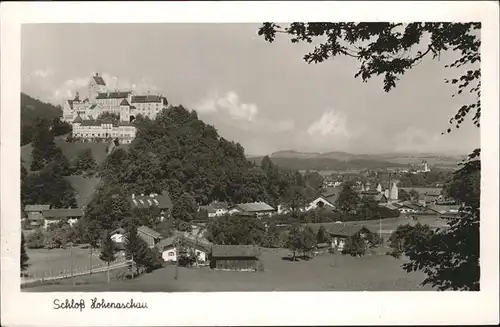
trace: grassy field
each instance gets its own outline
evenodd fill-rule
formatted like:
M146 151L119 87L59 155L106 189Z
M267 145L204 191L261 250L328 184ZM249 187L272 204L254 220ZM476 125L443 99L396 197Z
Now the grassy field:
M93 156L97 163L99 164L103 162L106 156L106 150L109 145L108 143L74 143L66 142L65 139L66 136L59 136L54 139L56 146L58 146L66 157L70 162L74 159L81 150L89 148L91 149ZM31 143L21 147L21 157L23 161L24 159L26 169L30 170L29 169L31 164L32 158L32 147Z
M198 268L178 268L178 280L174 279L176 267L169 266L141 276L133 280L114 280L109 285L95 284L80 284L73 287L67 282L60 284L39 286L26 289L31 292L97 291L146 292L182 292L203 291L207 292L234 291L406 291L410 290L429 291L433 288L420 286L421 281L426 277L420 272L407 273L400 268L405 259L397 259L384 255L369 255L359 258L325 253L318 256L309 261L292 262L285 259L290 256L290 251L283 249L262 249L262 258L265 272L237 272L212 270L208 267Z
M76 193L76 200L78 207L83 207L89 203L101 179L97 177L93 178L86 178L81 175L74 176L68 176L64 177L72 186Z
M414 225L418 223L424 225L428 225L432 228L442 228L446 226L446 221L437 217L436 215L426 215L416 216L416 220L412 219L404 215L399 216L401 217L393 218L385 218L381 220L381 229L384 231L393 231L397 229L401 225L407 224ZM370 229L374 231L378 231L380 227L379 220L366 220L364 221L357 221L347 222L347 224L356 224L363 225Z
M65 249L27 249L27 253L29 257L27 273L36 276L41 276L45 273L46 274L51 270L51 274L58 273L65 270L69 270L71 267L71 257L70 248ZM73 266L75 271L87 270L90 265L89 249L77 248L76 247L72 249L73 255ZM94 251L92 257L92 266L96 267L105 263L100 260L98 251Z

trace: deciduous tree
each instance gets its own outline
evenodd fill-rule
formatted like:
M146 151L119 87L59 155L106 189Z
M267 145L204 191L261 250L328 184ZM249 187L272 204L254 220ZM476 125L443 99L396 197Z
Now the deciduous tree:
M114 261L116 259L115 252L114 244L112 240L108 231L105 231L102 241L101 246L101 252L99 258L103 261L107 263L107 282L109 285L110 279L110 263Z
M354 189L351 183L345 182L343 185L338 197L335 202L335 207L336 205L337 210L343 214L354 215L358 207L360 200L358 195Z
M26 251L25 243L25 239L24 234L25 233L21 232L21 243L20 262L20 267L22 272L26 270L28 266L28 263L29 257Z

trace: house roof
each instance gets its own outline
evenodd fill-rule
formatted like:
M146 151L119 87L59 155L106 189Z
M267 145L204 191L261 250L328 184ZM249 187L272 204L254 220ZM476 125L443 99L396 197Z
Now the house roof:
M41 205L37 204L35 205L26 205L24 209L25 212L41 212L41 211L50 209L50 205Z
M214 202L210 204L203 206L199 206L200 211L201 210L205 210L209 213L215 213L217 209L218 210L227 210L228 208L228 207L227 203L223 202Z
M162 250L168 247L174 247L177 240L180 240L182 244L190 247L194 247L208 252L212 249L212 244L208 240L202 239L197 240L182 233L179 233L167 238L161 240L156 245L158 249Z
M242 203L234 205L233 208L238 208L246 212L256 212L271 211L275 211L275 209L266 203L262 202L256 202L252 203Z
M27 219L30 220L42 220L44 219L42 214L39 212L27 212Z
M333 205L336 201L341 191L342 187L327 187L323 193L321 195L323 198Z
M399 187L399 190L404 190L404 191L409 193L410 191L414 190L419 193L419 195L435 196L439 196L441 194L442 190L442 188L429 188L409 187Z
M154 230L146 226L140 226L137 231L151 236L154 238L160 238L161 236L161 234Z
M320 196L316 198L312 201L310 202L313 202L317 200L322 200L322 202L326 202L332 206L334 206L334 202L336 201L331 202L331 201L326 198L328 197Z
M161 250L163 250L168 247L172 246L173 247L178 237L178 236L175 235L161 240L157 243L156 247Z
M174 206L168 192L165 191L160 194L156 194L156 193L148 195L134 195L128 198L133 208L145 208L156 207L160 209L170 209Z
M129 106L130 105L126 98L122 100L120 104L121 105Z
M94 80L97 85L106 85L106 84L102 77L97 73L93 77Z
M460 207L459 205L432 205L434 206L429 206L429 208L443 214L444 213L457 213Z
M227 203L223 202L214 202L209 205L209 206L215 209L223 209L227 210L229 207Z
M44 210L42 211L42 215L46 218L54 218L75 217L81 217L85 214L81 208L74 208L72 209L52 209Z
M96 99L112 99L127 98L128 96L131 92L127 91L123 92L114 92L98 93L98 96L97 94Z
M333 223L311 223L305 225L309 227L316 233L319 229L321 224L329 234L343 236L352 236L359 232L360 230L365 229L373 233L371 229L363 225L357 224Z
M241 257L254 258L259 257L260 251L258 247L250 245L214 245L212 248L212 257Z
M97 105L98 104L93 104L87 109L94 109Z
M110 233L110 235L121 234L125 234L125 232L124 228L118 228L114 230Z
M79 124L83 123L83 119L78 115L74 120L73 123L81 123Z
M203 210L208 212L206 213L215 213L216 211L217 210L209 205L204 205L206 206L199 206L199 210Z
M132 96L132 103L145 103L158 102L162 102L162 97L158 95L135 95L137 96Z

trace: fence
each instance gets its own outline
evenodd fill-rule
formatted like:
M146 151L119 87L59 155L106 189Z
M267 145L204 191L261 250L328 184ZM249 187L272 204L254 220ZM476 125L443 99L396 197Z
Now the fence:
M21 281L22 284L33 283L31 282L42 281L55 280L59 279L70 278L76 276L89 275L87 274L94 273L105 272L108 268L108 264L104 262L100 262L91 266L86 266L74 267L73 269L69 268L64 269L60 270L55 270L37 271L32 273L28 273L27 276L23 277ZM125 257L121 257L109 263L109 269L113 269L125 267L129 264L130 260L126 259Z

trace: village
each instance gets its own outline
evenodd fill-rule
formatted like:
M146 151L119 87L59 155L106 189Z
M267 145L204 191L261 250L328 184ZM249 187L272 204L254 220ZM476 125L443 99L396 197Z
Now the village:
M293 209L284 203L274 207L264 202L230 204L226 202L215 201L207 205L199 205L196 218L185 231L173 230L166 234L144 225L137 228L138 235L144 240L148 247L159 253L167 270L176 267L229 271L264 272L270 264L268 260L292 259L292 253L286 243L286 236L294 222L289 219ZM446 219L457 217L459 206L452 200L446 199L441 188L398 188L398 180L353 182L353 188L360 198L374 199L378 206L392 212L391 216L359 221L335 221L334 215L343 183L325 177L320 196L306 202L296 211L304 218L297 220L302 226L312 229L314 242L305 249L297 248L297 258L299 251L303 251L302 260L338 254L346 258L345 248L358 236L366 242L364 255L385 255L391 235L400 225L421 223L435 228L446 228ZM36 249L28 249L28 254L34 260L40 252L40 264L33 263L25 273L23 280L24 285L39 285L95 274L106 270L96 253L83 244L66 244L63 240L52 244L45 242ZM230 216L237 219L254 219L261 222L266 229L277 228L281 242L270 246L235 244L215 244L207 239L207 226L212 221ZM73 226L84 216L85 208L52 208L46 204L26 205L23 211L23 230L28 240L35 233L47 234L52 229L66 225ZM173 203L167 191L160 194L131 194L127 200L132 208L156 214L155 220L164 222L172 219ZM125 253L126 230L121 227L109 233L118 259L110 265L112 271L120 272L132 266ZM321 222L313 221L309 217L321 211ZM281 258L269 258L272 252L280 251ZM375 237L382 241L373 244L368 241ZM75 255L81 257L79 266L75 262ZM203 279L202 271L196 278ZM56 265L51 267L51 259Z

